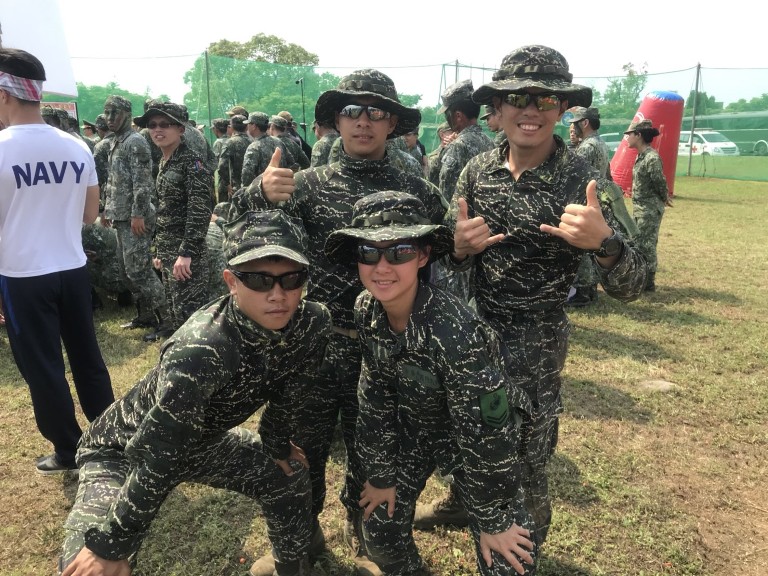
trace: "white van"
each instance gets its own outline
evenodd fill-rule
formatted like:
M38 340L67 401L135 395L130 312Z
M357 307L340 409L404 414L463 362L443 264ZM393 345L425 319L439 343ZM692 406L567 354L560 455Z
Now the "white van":
M690 154L695 156L702 155L706 156L710 155L717 156L739 156L739 151L738 146L721 133L713 130L705 129L696 129L693 134L689 131L681 132L679 141L678 154L686 156Z

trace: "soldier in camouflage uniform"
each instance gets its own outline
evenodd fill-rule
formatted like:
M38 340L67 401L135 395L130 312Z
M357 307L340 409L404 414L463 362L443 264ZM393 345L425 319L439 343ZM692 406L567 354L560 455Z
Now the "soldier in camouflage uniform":
M210 300L216 299L227 292L227 286L223 279L222 273L226 266L226 260L223 245L224 241L223 226L227 223L230 206L229 202L216 204L213 210L206 235L206 243L208 255L208 266L209 270L208 291Z
M287 120L280 116L276 115L269 118L269 134L274 137L278 138L293 157L296 163L295 170L305 169L310 167L310 160L302 149L301 144L292 138L288 131L289 124Z
M170 300L170 322L158 327L156 333L145 335L145 341L154 341L167 336L177 329L199 308L208 301L208 260L206 236L211 216L210 204L213 176L204 160L186 143L191 140L181 138L188 131L197 131L193 128L187 128L185 108L175 103L153 101L152 106L140 117L134 118L134 123L141 128L148 128L152 139L162 152L156 184L158 202L156 231L154 242L156 249L156 264L160 264L167 296Z
M402 149L398 139L391 139L387 141L386 148L387 156L392 166L398 169L418 177L423 177L423 174L419 168L418 164L412 156ZM332 142L329 154L329 164L338 162L340 158L343 143L340 137Z
M599 134L600 120L599 109L592 107L573 107L569 110L574 114L570 120L571 130L575 133L579 142L574 152L585 159L596 170L598 175L603 176L608 180L612 180L609 161L609 151ZM585 252L571 294L566 302L568 306L581 307L590 305L597 301L597 290L598 276L595 270L591 256ZM623 192L616 184L605 189L599 197L602 204L612 211L620 226L620 230L624 237L631 239L637 235L637 225L627 210Z
M508 54L491 82L477 89L472 98L480 104L492 104L499 110L507 141L504 145L472 158L460 177L446 222L455 232L455 250L447 261L460 269L472 267L475 271L475 294L478 312L499 332L514 359L509 375L528 393L533 405L533 421L528 433L524 462L524 488L526 505L535 523L534 541L540 546L545 540L551 517L546 466L557 444L558 416L562 410L560 373L565 361L570 324L563 308L584 251L592 252L601 283L608 294L625 302L638 298L645 283L646 267L641 254L618 232L619 226L611 212L601 208L597 195L611 183L598 177L585 160L569 152L561 138L554 134L554 127L570 105L590 106L592 89L573 83L566 59L558 52L542 45L525 46ZM416 522L425 528L450 521L467 521L454 490L446 499L418 508Z
M356 564L375 574L377 570L366 558L365 549L357 546L361 515L357 504L364 479L354 447L354 431L357 414L357 389L361 355L353 317L354 300L363 288L357 275L349 266L330 263L322 250L328 234L349 224L355 201L377 190L398 190L411 192L423 201L432 222L439 223L446 209L446 204L436 187L393 166L386 151L386 141L413 130L421 121L419 109L405 107L400 103L393 81L377 69L356 70L341 80L338 87L319 95L314 116L320 122L335 123L343 141L338 162L297 172L273 164L246 189L240 190L233 202L238 210L257 209L278 206L302 220L309 237L309 255L313 268L308 286L307 297L328 305L333 316L334 330L327 355L328 367L313 376L312 424L306 428L310 434L302 446L307 452L313 484L313 513L316 520L323 508L326 493L325 469L335 428L340 416L347 457L345 480L341 498L348 515L345 533L347 543L354 546ZM367 138L355 138L355 134L365 134Z
M416 502L434 468L453 478L472 517L471 530L476 545L478 573L485 575L531 574L534 546L529 539L531 522L524 505L521 486L520 423L530 416L530 400L504 372L510 356L492 328L460 300L419 278L427 270L429 261L451 253L453 237L448 227L432 224L421 201L408 193L385 191L367 195L355 204L350 227L332 233L324 246L328 259L337 265L356 265L365 290L356 299L354 316L363 356L358 392L360 400L356 445L367 479L358 505L364 509L363 535L368 553L386 576L426 574L411 531Z
M212 146L212 149L218 164L218 160L220 157L222 148L228 137L227 130L229 126L229 120L222 118L216 118L211 125L211 129L216 138Z
M426 177L427 166L426 161L426 157L423 153L421 148L419 145L419 134L418 129L402 137L406 145L406 152L412 156L417 162L421 168L423 176Z
M427 180L434 184L435 186L439 186L440 158L444 151L446 146L458 135L453 131L447 122L442 122L437 129L437 135L440 142L439 146L427 155Z
M638 228L637 241L638 248L644 256L648 265L648 276L644 291L655 291L655 276L657 268L657 248L660 225L665 211L665 207L670 205L668 186L663 171L662 161L657 151L651 147L651 142L659 133L658 129L654 128L649 118L638 122L633 122L626 131L628 147L638 150L638 155L633 166L632 193L633 213Z
M114 133L109 130L103 114L99 114L96 119L95 125L100 134L100 140L95 144L93 154L95 161L100 190L100 214L103 213L106 202L106 185L108 180L109 170L109 158L112 141L114 137Z
M70 576L89 561L113 574L127 575L155 514L173 488L183 482L195 482L242 493L258 500L266 521L279 576L308 575L309 519L312 493L305 456L295 443L300 410L310 384L304 373L321 363L330 330L330 314L323 305L301 300L301 288L307 277L306 238L300 225L278 210L247 214L227 226L228 268L224 274L230 293L199 310L162 346L159 362L122 398L110 406L85 431L76 456L80 471L77 497L65 525L65 537L60 565L63 576ZM239 426L265 404L258 435Z
M312 148L310 163L311 167L323 165L330 163L329 159L331 147L336 139L338 139L339 135L334 126L322 125L316 120L313 124L313 130L317 139Z
M229 122L231 130L231 134L222 147L218 163L218 195L220 199L224 198L229 202L232 196L241 186L241 176L246 152L252 141L247 132L246 117L237 114L232 116Z
M479 120L485 120L489 130L495 134L493 141L494 147L498 147L506 140L506 136L501 126L500 119L500 115L493 105L485 105L484 107L485 113L479 117Z
M117 253L117 237L115 229L102 226L98 218L94 224L84 224L82 228L82 240L83 248L87 258L87 264L91 285L110 294L116 295L120 305L130 305L132 298L130 290L130 285L120 264Z
M242 166L241 181L242 187L246 187L269 166L272 156L278 147L281 151L280 166L298 170L298 166L293 155L282 139L269 135L270 122L268 116L262 112L252 112L246 123L251 142L246 150Z
M121 326L129 329L147 327L155 328L169 320L164 287L151 265L150 244L154 232L156 212L151 200L154 189L151 177L152 165L150 148L145 139L132 129L131 101L119 95L112 95L105 100L104 115L108 128L115 135L109 142L109 166L105 197L105 208L102 224L116 228L118 243L118 257L130 283L138 314L134 319Z

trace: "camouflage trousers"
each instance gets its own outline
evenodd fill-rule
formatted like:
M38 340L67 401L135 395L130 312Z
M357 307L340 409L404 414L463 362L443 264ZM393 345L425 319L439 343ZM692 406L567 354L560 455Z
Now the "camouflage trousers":
M507 370L513 381L529 395L534 411L531 421L525 422L523 428L523 490L526 508L533 520L535 528L532 534L536 546L540 547L545 542L551 519L551 501L548 489L547 465L556 447L558 438L558 417L562 411L561 390L561 374L567 353L570 324L564 312L560 309L550 312L516 314L508 318L486 317L492 326L499 332L512 357L512 364Z
M414 539L412 525L417 501L435 467L434 459L431 454L417 452L401 446L398 456L396 485L397 489L397 502L393 517L389 517L385 507L380 506L375 509L368 520L362 522L362 531L368 556L382 571L385 576L402 576L416 574L423 563ZM492 552L492 567L486 566L479 547L480 529L475 519L470 515L469 529L474 541L476 552L478 573L484 576L508 576L514 572L503 556ZM516 505L515 524L533 531L533 524L525 508L522 488L520 488ZM466 489L466 480L461 470L452 472L453 486L462 500ZM525 574L529 576L535 574L535 565L525 565L527 570ZM532 553L535 562L535 549Z
M171 325L174 330L178 329L197 310L210 301L209 294L209 263L207 250L203 249L201 256L192 257L191 265L192 277L185 280L176 280L173 276L173 267L178 257L177 251L165 251L158 248L158 257L162 263L162 278L166 293Z
M257 500L261 507L275 558L284 563L299 560L307 553L310 539L310 523L311 489L308 471L295 461L290 463L296 472L288 477L264 451L258 435L244 428L233 428L225 433L201 442L189 451L190 456L182 471L174 470L174 479L179 482L195 482L218 488L236 491ZM75 502L65 523L65 538L59 565L61 570L69 565L84 546L85 533L90 529L102 527L116 498L127 478L135 467L121 451L104 447L95 452L79 454L79 484ZM146 534L136 534L135 547L128 561L134 566L137 552ZM161 486L160 489L171 489L175 486Z
M326 493L326 467L336 427L340 420L342 436L346 451L344 483L340 495L341 501L349 513L359 510L359 501L364 479L360 460L355 449L354 439L358 409L357 386L360 374L361 354L358 339L333 332L326 350L326 358L320 371L313 376L310 394L306 404L307 410L302 429L297 435L295 443L305 451L310 464L313 494L313 514L315 519L323 509Z
M664 208L663 203L660 207L653 205L636 204L634 208L634 215L639 230L636 239L636 245L645 259L647 264L648 276L647 284L653 284L655 281L655 276L657 268L657 246L661 222L664 214Z
M117 256L121 267L125 272L129 282L131 291L142 315L141 320L146 320L155 324L154 310L163 309L166 305L166 297L164 288L152 266L150 251L150 245L153 229L148 223L144 236L135 236L131 230L130 221L114 221L113 225L117 233Z

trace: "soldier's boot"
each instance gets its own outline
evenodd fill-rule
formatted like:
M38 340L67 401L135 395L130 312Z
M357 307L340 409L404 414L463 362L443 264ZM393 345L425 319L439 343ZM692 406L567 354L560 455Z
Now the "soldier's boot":
M126 329L149 328L157 327L157 320L154 314L144 305L140 301L136 301L136 306L137 316L127 323L121 324L121 328Z
M288 562L283 562L275 561L275 569L272 576L310 576L311 572L311 567L308 556L299 560Z
M249 571L250 576L273 576L275 569L275 559L271 552L256 560L252 565ZM320 526L316 523L312 536L308 553L311 565L325 553L325 540L323 532Z
M655 275L651 275L649 274L647 278L646 284L644 288L644 291L649 292L654 292L656 291L655 280Z
M171 322L170 316L166 308L160 309L159 307L156 311L157 322L155 330L144 335L143 340L146 342L153 342L170 337L174 332Z
M343 537L344 541L350 549L356 568L356 574L359 576L383 576L381 569L368 557L368 553L362 533L362 529L363 511L355 511L347 514L347 519L344 526L343 533Z
M414 517L413 527L420 530L433 530L436 526L451 525L458 527L465 527L469 523L467 511L453 486L451 484L449 491L446 496L439 498L428 504L417 504Z

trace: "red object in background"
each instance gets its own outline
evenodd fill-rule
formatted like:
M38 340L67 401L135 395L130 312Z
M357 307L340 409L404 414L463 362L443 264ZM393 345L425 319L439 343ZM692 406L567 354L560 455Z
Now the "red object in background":
M658 151L662 161L664 174L667 180L670 197L674 192L674 180L678 155L678 147L684 107L684 98L673 92L656 91L648 93L644 98L632 121L636 122L646 119L650 119L654 127L658 129L660 133L650 145ZM619 145L610 163L612 179L624 190L625 196L631 196L632 178L632 170L637 154L637 150L628 148L626 140L622 140Z

